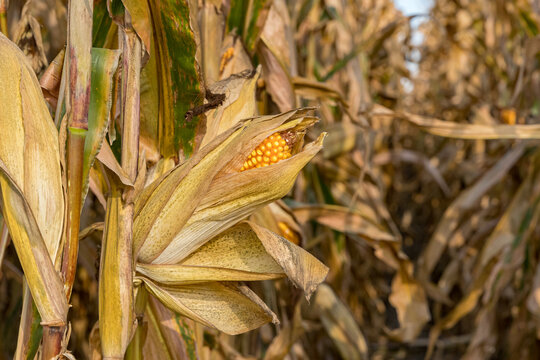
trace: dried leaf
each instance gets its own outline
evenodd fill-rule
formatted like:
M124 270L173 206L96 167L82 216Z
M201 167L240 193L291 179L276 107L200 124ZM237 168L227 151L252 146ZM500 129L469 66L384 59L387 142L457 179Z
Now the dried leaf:
M354 319L348 308L343 304L330 287L326 284L322 284L316 291L313 305L315 310L317 311L328 334L338 349L344 359L351 359L360 360L369 358L368 351L367 342L363 334Z
M408 275L404 274L401 271L396 274L392 283L392 292L388 299L397 312L400 328L392 331L391 335L404 342L410 342L416 338L422 330L424 326L431 318L426 296L422 287Z
M318 206L310 206L294 207L293 212L300 222L304 223L310 220L314 220L335 230L346 233L354 233L373 240L393 242L397 241L395 236L383 230L378 225L374 224L367 218L363 217L361 213L352 210L341 206L330 205Z
M254 223L249 223L253 231L256 233L266 250L283 269L287 276L294 284L302 289L305 295L308 300L317 287L327 276L329 269L312 255L303 249L295 245L286 239Z

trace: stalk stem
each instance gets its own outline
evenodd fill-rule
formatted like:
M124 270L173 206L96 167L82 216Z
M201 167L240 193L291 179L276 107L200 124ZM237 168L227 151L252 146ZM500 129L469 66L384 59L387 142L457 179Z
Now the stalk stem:
M78 254L78 238L82 205L82 180L84 152L84 145L88 128L88 115L90 100L91 67L92 26L93 1L83 0L70 0L68 4L68 37L66 54L68 67L64 73L67 77L65 94L60 94L66 96L66 111L68 118L67 158L67 184L66 223L64 227L63 242L63 253L61 271L64 281L65 295L69 303L76 271ZM43 333L43 359L53 359L61 353L63 340L68 341L66 332L67 326L44 326Z
M68 66L66 73L68 77L67 88L67 98L66 109L68 113L67 169L67 220L64 236L65 241L62 265L62 272L65 281L66 299L70 299L76 270L78 250L78 237L82 204L82 174L84 154L84 144L88 127L88 113L90 100L91 68L92 22L93 1L71 0L68 7L68 44L67 48Z
M61 352L62 348L62 342L67 326L43 326L43 338L42 355L42 359L53 359Z
M84 144L86 137L86 131L76 128L69 128L67 146L68 150L67 157L67 166L68 188L67 194L68 200L68 215L66 227L66 240L62 265L62 272L64 276L65 284L66 296L69 301L75 277L78 253L78 236L80 224L80 213L82 199L81 195L82 191L82 177Z

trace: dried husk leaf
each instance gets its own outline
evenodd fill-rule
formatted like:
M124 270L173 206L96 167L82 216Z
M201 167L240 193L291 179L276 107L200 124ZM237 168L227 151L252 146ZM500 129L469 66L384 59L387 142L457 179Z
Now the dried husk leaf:
M144 264L139 263L136 268L139 273L159 283L169 285L177 285L213 281L253 281L273 279L285 276L283 270L267 252L257 236L247 224L240 224L226 231L209 241L185 259L179 264L172 265L164 264L160 265Z
M58 147L58 134L49 113L36 77L21 51L4 36L0 34L0 53L2 53L0 77L0 100L2 110L0 116L0 132L10 136L2 136L0 143L0 158L4 163L9 176L23 193L34 215L38 227L54 261L56 258L62 229L64 205L61 185L59 152Z
M208 242L177 265L167 265L137 264L137 271L144 277L148 278L153 282L176 287L181 285L215 281L251 281L271 279L287 275L294 284L302 289L308 298L316 288L325 278L328 272L328 268L306 251L280 236L254 223L244 222L233 227Z
M215 328L228 334L234 335L249 331L276 319L275 315L260 301L255 302L256 295L238 287L233 283L224 283L214 282L174 287L164 287L158 286L148 279L144 279L145 287L166 306L177 313L190 318L207 326Z
M0 187L2 191L2 210L32 294L45 325L63 325L66 319L67 305L63 292L63 285L53 265L59 254L60 239L63 223L64 200L61 185L58 134L49 114L36 77L21 51L3 35L0 36L0 102L2 109L0 113L0 133L10 135L0 137Z
M323 282L328 273L329 269L312 255L305 250L282 237L252 222L248 222L251 228L257 235L267 252L283 269L289 279L297 286L302 289L305 295L308 300L319 284Z

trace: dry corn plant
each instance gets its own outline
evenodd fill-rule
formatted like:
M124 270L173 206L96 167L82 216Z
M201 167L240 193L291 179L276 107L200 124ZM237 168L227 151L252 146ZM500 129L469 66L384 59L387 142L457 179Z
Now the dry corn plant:
M31 0L24 5L16 38L26 38L24 52L4 35L0 35L0 179L2 219L2 254L11 240L24 273L21 282L23 293L22 313L14 359L74 358L69 345L71 335L88 338L85 357L109 359L186 359L205 358L204 329L214 329L230 335L243 333L280 319L245 282L287 278L309 298L326 276L329 269L300 246L280 235L289 227L284 220L275 232L249 217L254 212L288 194L298 174L322 147L324 133L308 144L303 141L307 130L317 122L310 108L289 109L275 115L259 116L255 85L261 69L230 75L221 88L205 88L200 66L201 48L197 22L198 6L184 2L134 2L74 0L67 4L67 44L38 78L43 62L29 62L45 50L35 32ZM79 278L88 281L86 237L102 233L97 288L99 322L82 327L68 319L70 312L91 311L76 297L71 298ZM0 6L2 20L10 13ZM3 20L2 31L10 33Z

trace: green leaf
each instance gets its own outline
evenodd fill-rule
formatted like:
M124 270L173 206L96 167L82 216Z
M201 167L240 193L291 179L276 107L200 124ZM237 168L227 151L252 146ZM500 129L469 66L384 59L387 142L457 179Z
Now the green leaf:
M230 5L230 11L227 20L227 33L235 29L237 34L243 34L244 30L244 26L247 13L248 4L249 0L231 0Z
M162 1L152 0L148 2L148 12L140 2L124 0L125 5L132 18L134 28L145 44L151 57L141 75L141 101L141 131L142 141L148 140L152 143L158 143L160 152L164 157L175 156L180 148L187 157L192 153L194 136L199 118L195 116L188 121L185 116L187 111L202 104L203 98L201 91L199 74L195 56L197 49L195 38L190 22L190 11L187 0L173 1ZM152 32L151 37L144 27L137 24L152 24ZM158 109L156 113L149 109Z
M116 31L116 24L113 23L111 18L109 15L106 4L106 0L95 0L94 3L93 17L92 38L92 43L94 47L105 47L107 41L110 36L109 33Z
M29 346L30 350L28 354L27 359L28 360L34 359L36 353L37 353L42 337L43 329L40 323L41 319L39 312L34 302L32 302L32 323L30 333Z
M260 36L262 29L264 25L264 19L261 17L268 13L264 10L268 3L268 0L253 0L251 3L251 14L247 14L250 16L246 20L247 26L243 35L245 44L248 52L253 53Z
M188 354L190 360L194 360L197 359L195 342L194 340L195 336L192 330L186 323L184 319L180 315L176 314L174 316L176 324L177 325L186 346L186 350Z
M89 111L88 118L88 130L85 142L84 152L83 173L83 203L88 189L89 179L89 173L97 154L101 148L108 126L110 115L112 94L114 82L113 77L118 66L120 51L97 48L93 48L91 53L92 57L91 90Z

